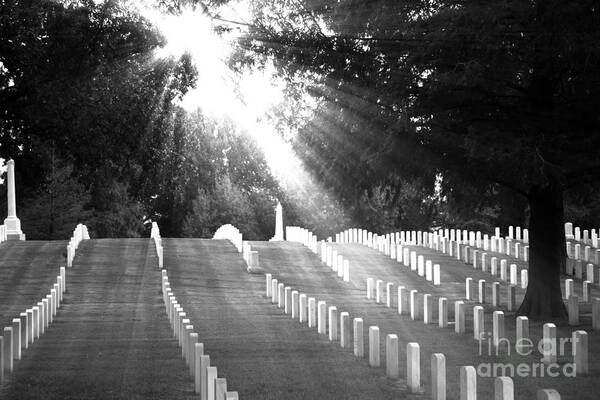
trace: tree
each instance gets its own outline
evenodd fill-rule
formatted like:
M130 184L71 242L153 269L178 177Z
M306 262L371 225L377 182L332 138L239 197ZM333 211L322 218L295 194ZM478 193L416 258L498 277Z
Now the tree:
M509 188L528 202L530 241L529 285L519 313L538 318L563 317L566 313L560 291L560 272L564 262L563 193L578 184L597 181L600 170L600 159L594 154L600 143L600 88L599 9L593 0L480 3L472 1L452 1L432 2L379 0L373 3L353 0L319 3L310 1L295 1L292 6L280 7L269 2L255 1L255 21L241 45L240 55L257 54L272 58L287 75L309 71L318 78L311 93L355 115L355 124L367 126L367 131L341 129L337 140L358 144L365 141L363 158L385 156L386 161L417 164L442 175L448 186L467 180L479 186L493 184ZM381 143L394 150L382 151ZM312 149L321 143L312 139Z
M24 199L44 184L44 177L51 173L46 148L55 149L56 157L72 167L72 178L91 194L86 207L93 212L93 228L96 235L138 236L142 231L142 218L156 190L145 186L147 182L157 183L148 178L161 169L169 135L166 127L172 125L174 101L182 96L195 81L196 72L187 56L167 59L155 59L152 50L163 43L163 39L149 22L117 1L96 2L91 0L63 2L49 1L3 1L0 8L0 157L14 159L22 168L16 168L19 179L17 198Z
M496 227L506 227L510 225L527 226L527 200L520 196L515 196L511 190L493 183L473 185L470 181L465 181L459 184L455 178L452 188L441 182L440 196L437 213L434 217L434 226L443 226L485 232L493 232Z
M85 207L90 199L90 195L83 186L73 176L73 166L53 157L50 161L50 169L43 183L29 196L24 199L23 206L18 212L23 226L27 227L26 232L28 239L64 239L70 237L75 226L79 223L86 223L90 213Z
M197 197L193 201L193 207L186 219L185 235L199 235L210 237L219 226L231 222L242 231L245 237L251 240L264 240L273 236L275 221L274 207L278 198L285 203L285 197L279 185L272 175L264 157L254 141L247 134L228 119L207 118L200 111L188 116L188 147L185 153L188 163L196 166L189 169L196 171L194 177L189 179L188 186L197 190Z
M226 224L232 224L242 231L247 238L252 239L256 239L257 233L256 221L250 201L240 188L233 184L227 175L218 180L213 192L211 193L204 189L200 189L196 198L193 202L193 210L186 219L183 229L185 236L211 237L220 226Z
M132 237L140 237L145 229L143 224L144 220L144 211L141 203L131 198L128 188L127 183L117 181L110 179L100 181L98 187L103 186L103 190L97 190L92 196L94 207L90 216L87 224L90 231L90 235L97 238L102 237L117 237L121 238Z

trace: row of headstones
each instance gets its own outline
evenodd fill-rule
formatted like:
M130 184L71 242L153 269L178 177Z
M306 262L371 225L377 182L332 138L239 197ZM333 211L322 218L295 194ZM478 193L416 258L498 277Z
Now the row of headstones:
M488 253L470 247L456 242L451 242L455 245L443 246L440 251L449 256L473 266L474 269L480 269L484 272L488 272ZM521 288L526 289L528 284L528 270L522 269L519 273L517 264L508 264L508 259L501 259L498 264L498 257L489 257L489 273L494 276L499 276L500 279L516 286L520 284ZM514 245L518 249L518 242Z
M598 247L598 238L600 230L597 233L596 229L587 230L583 230L579 227L573 227L573 223L568 222L564 224L565 228L565 237L572 240L579 241L597 248Z
M579 279L583 279L583 266L581 261L600 260L600 249L593 253L589 246L585 247L583 255L579 244L574 245L574 254L571 254L571 243L567 242L567 253L569 257L573 257L576 261L571 263L567 259L567 274L574 275ZM579 325L579 298L573 295L573 282L570 278L565 283L566 293L565 297L568 301L569 324L573 326ZM514 250L511 254L511 239L521 240L519 227L517 227L515 236L513 236L513 227L509 226L509 236L505 240L507 255L514 255L517 259L522 254L524 261L528 261L528 246L524 246L521 253L519 247L520 243L514 243ZM595 268L593 264L587 264L587 276L590 280L583 283L584 302L589 301L590 285L593 281ZM592 320L593 329L600 327L600 299L594 299ZM510 270L510 285L517 285L517 266L511 263ZM506 280L507 276L506 267L506 260L501 260L500 278ZM527 286L527 270L521 270L521 285L524 290ZM477 250L473 250L472 259L474 268L477 268ZM485 271L486 266L486 253L482 253L481 267ZM494 258L491 258L491 274L498 275L495 267ZM469 264L469 250L465 250L464 261ZM584 243L590 243L587 231L584 231ZM510 301L514 296L514 290L511 295L509 294L509 311L514 301ZM523 241L528 243L528 232L525 228ZM577 227L575 237L570 237L571 239L580 240ZM502 241L498 241L498 249L503 253ZM467 300L470 286L469 278L467 278ZM586 368L587 372L587 337L586 339ZM596 238L597 245L597 236L593 230L591 235ZM496 236L499 237L499 228L496 228ZM470 237L473 238L473 233L469 232ZM479 243L476 233L476 244ZM564 227L568 231L568 223ZM485 249L485 239L482 245Z
M483 234L479 231L473 231L445 228L447 229L440 229L442 236L449 238L453 241L460 241L465 244L468 240L469 246L474 246L481 247L476 243L481 243L482 238L490 235ZM527 228L523 228L519 226L508 226L508 232L503 238L520 241L527 243L529 242L529 232ZM495 227L494 234L494 238L502 238L500 227Z
M600 250L587 245L582 246L582 245L578 243L574 243L567 241L566 244L566 249L567 257L576 261L587 262L595 264L600 264Z
M392 257L394 255L393 236L388 234L382 238L365 230L355 228L347 230L336 235L336 241L350 243L365 243L386 253L386 247ZM447 230L445 236L457 238L456 247L457 258L461 260L461 252L465 263L473 263L474 268L478 268L478 250L472 249L468 246L460 247L460 231L454 230ZM421 245L428 245L433 248L438 241L435 233L430 233L414 232L399 232L395 234L400 241L404 240ZM528 241L528 232L525 228L522 238L520 226L516 230L510 225L509 235L505 240L499 237L499 228L496 228L496 242L500 251L507 250L507 255L511 255L511 239ZM510 312L516 310L515 288L518 283L518 272L516 264L510 264L510 286L508 286L507 307ZM492 257L490 261L491 273L496 276L500 271L500 278L508 281L508 267L507 260L501 260L499 270L496 257ZM482 242L481 233L463 231L463 238L469 236L469 243L487 249L488 240L484 237ZM430 269L423 265L423 256L417 256L415 252L410 252L410 264L413 270L421 271ZM430 313L433 307L431 295L424 295L424 321L431 321ZM500 301L500 286L499 282L494 282L492 288L492 305L499 306ZM520 252L520 242L515 242L512 254L518 258L522 253L526 261L528 258L528 247L524 248L524 252ZM479 280L479 303L485 303L485 280ZM466 278L466 299L469 300L473 297L472 278ZM528 281L528 270L521 270L521 288L526 289ZM403 258L408 259L407 254L400 258L409 249L402 249L402 245L396 245L399 261ZM446 299L442 298L440 302L440 317L442 318L444 308L446 308L446 325L447 323L447 308L445 307ZM576 314L571 310L570 315L577 315L578 322L578 302L571 301L569 309L573 310L577 306ZM486 253L482 253L480 267L486 272ZM415 314L418 307L412 305L416 302L411 301L411 314L415 320ZM372 278L370 278L371 284L367 281L368 292L370 293L373 286ZM399 287L399 298L404 298L402 292L405 288ZM417 290L411 292L411 299L416 299ZM384 282L378 280L378 290ZM399 310L402 314L402 300L399 304ZM595 307L600 311L600 301ZM452 254L452 247L448 245L448 250ZM328 257L326 253L322 257L322 261ZM420 275L429 274L420 271ZM490 248L495 251L493 243ZM388 292L389 286L394 284L387 283ZM409 262L405 261L405 265L409 266ZM575 317L570 317L571 322Z
M406 266L410 266L412 271L416 271L420 276L424 276L429 281L433 281L434 285L440 285L440 268L439 264L434 264L429 260L425 260L423 255L417 255L417 251L412 251L400 244L390 247L389 255ZM479 256L479 250L472 249L468 246L464 246L456 241L456 249L454 253L451 246L445 248L442 245L442 251L451 256L455 254L460 261L462 255L462 260L467 263L472 264L475 269L480 268L485 272L487 271L487 253L483 253ZM497 276L499 272L500 280L509 281L511 285L519 285L519 280L517 264L510 264L510 274L509 276L508 261L504 259L500 260L500 268L498 268L498 261L496 257L490 257L490 271L492 275ZM520 277L521 288L526 289L528 282L528 270L521 270ZM425 240L423 244L429 243L431 248L435 248L433 240ZM384 252L387 246L383 246ZM415 232L417 237L419 232Z
M184 311L183 307L179 304L174 294L169 282L166 269L162 269L162 291L165 308L170 323L173 330L174 337L178 339L182 357L185 361L189 369L190 376L194 379L195 393L200 395L200 400L238 400L238 391L227 391L227 379L218 377L216 366L210 366L210 356L204 353L204 344L198 341L198 333L194 332L194 327Z
M569 278L565 279L565 286L564 299L567 300L575 295L574 284L574 280ZM584 281L582 284L582 291L583 295L582 302L590 302L591 296L591 281Z
M505 253L510 256L528 261L529 247L517 241L513 243L513 239L509 237L504 238L497 236L491 238L486 234L482 236L481 232L463 231L452 229L446 229L435 232L411 231L402 231L386 234L381 236L362 229L352 228L335 235L336 242L343 243L354 243L363 244L380 251L387 255L397 254L397 244L422 246L453 255L460 252L460 248L465 246L474 247L486 251ZM520 227L518 231L520 236Z
M67 247L67 267L71 267L75 256L76 251L81 241L90 239L88 230L87 226L82 224L78 224L74 230L71 238Z
M398 244L395 251L393 246L390 255L391 258L403 263L404 266L409 267L420 276L425 278L427 281L431 281L435 285L441 285L440 270L440 264L435 264L430 260L426 260L423 255L418 255L416 251L411 251L410 249Z
M227 386L225 378L217 378L217 368L210 365L210 355L204 355L204 348L203 343L198 343L198 334L193 331L193 326L187 318L182 306L178 303L171 289L166 269L163 269L163 254L159 227L157 223L153 221L151 231L151 237L156 243L157 254L159 258L159 269L161 269L161 283L164 305L174 334L177 338L182 351L182 356L189 368L190 373L195 382L195 392L200 395L201 400L238 400L238 393L234 391L227 391ZM213 238L230 240L240 252L242 246L241 235L236 228L228 224L218 229Z
M375 249L383 253L398 262L402 262L405 266L409 267L420 276L431 282L435 285L440 285L440 264L433 264L431 260L425 260L422 255L417 255L416 251L411 251L400 244L395 244L395 239L390 235L381 237L371 232L362 229L352 228L336 234L336 242L341 243L355 243L362 244Z
M579 297L573 294L572 281L568 279L565 283L566 288L566 293L568 317L569 325L574 326L580 325L580 306ZM596 330L600 329L600 298L593 298L591 302L592 304L592 329ZM584 302L590 301L584 296L584 297Z
M346 281L349 281L349 260L344 259L337 251L327 244L333 242L330 236L326 241L320 241L320 249L321 261L332 268L341 277L347 276ZM354 228L345 231L336 235L336 242L341 243L370 243L370 247L379 247L383 252L382 238L368 231ZM311 249L315 254L319 254L319 241L316 235L304 228L298 227L286 226L286 240L301 243ZM433 280L434 274L439 277L439 265L429 267L430 260L426 264L431 272L427 274L429 280ZM348 274L343 273L347 262L348 268ZM436 275L433 271L435 268L438 272ZM401 256L397 259L401 263ZM377 246L372 245L377 242ZM393 250L394 258L396 258ZM340 264L342 268L338 268Z
M439 264L432 265L430 260L425 261L422 255L417 256L416 252L403 247L399 244L390 248L390 256L417 271L419 275L425 276L427 280L433 280L434 284L439 284ZM455 251L453 246L442 246L442 251L451 256L455 256L476 268L480 267L485 273L487 270L487 253L483 252L479 256L479 250L472 249L468 246L461 246L460 242L455 242ZM499 275L501 280L508 281L515 286L519 284L519 276L516 264L510 264L510 270L506 259L500 260L499 269L497 257L490 257L490 273L495 276ZM373 236L377 241L377 235L361 229L353 228L336 234L336 240L345 243L366 243L373 242ZM403 231L383 238L393 241L392 236L399 236L399 240L413 241L419 244L434 244L435 240L428 240L423 238L430 238L433 234L423 235L423 232L417 231L407 232ZM334 258L334 251L322 241L321 246L321 260L336 271L337 264ZM305 243L309 243L311 234L308 230L297 228L301 234L294 237L298 240L305 238ZM521 288L526 289L528 282L528 271L524 269L520 272L520 280ZM479 243L480 233L463 231L464 236L470 236L469 243ZM514 287L508 287L509 294L508 299L508 310L514 310ZM493 304L497 306L499 295L499 285L496 281L493 285ZM508 239L514 238L521 240L521 228L517 227L515 236L511 225ZM444 235L455 238L460 236L459 230L447 230ZM467 278L467 299L470 299L469 281L472 278ZM519 243L515 243L515 253L519 255ZM377 248L385 250L386 246L381 246L381 240ZM590 265L588 265L588 276L593 276L593 271L589 273ZM528 235L526 228L524 231L526 240ZM584 302L585 294L586 283L584 283ZM496 228L497 234L499 234L499 228ZM366 238L365 242L360 238ZM288 235L292 234L288 230ZM410 234L411 239L407 239Z
M352 228L336 234L336 242L365 244L378 250L407 266L436 285L440 285L440 264L435 264L400 244L396 244L397 239L400 243L414 243L436 249L474 266L474 268L480 268L485 272L487 268L487 260L488 254L484 252L479 255L479 251L461 243L459 230L446 230L445 235L459 237L458 241L453 242L435 233L429 233L418 231L403 231L381 236L362 229ZM519 276L516 264L510 264L510 274L507 260L502 259L498 269L498 261L496 257L490 257L490 271L494 276L500 275L500 279L507 281L512 285L519 285ZM469 242L486 248L487 238L481 242L481 232L462 231L464 236L469 236ZM520 283L523 290L528 286L528 271L524 269L520 273ZM521 239L521 230L518 226L515 236L509 226L508 248L511 249L510 236ZM516 242L514 246L514 255L524 254L526 259L528 255L527 247L524 252L520 252L520 243ZM329 255L322 253L322 260ZM445 239L440 243L439 238ZM506 242L500 239L501 244ZM524 230L526 237L528 231ZM499 235L499 227L496 231Z
M592 283L600 283L600 248L592 252L591 253L589 245L585 247L584 255L582 257L579 251L579 243L574 246L576 251L572 253L571 243L567 241L567 256L565 268L565 273L568 275L573 276L577 279L590 281Z
M321 250L320 254L322 263L332 268L333 271L336 272L338 277L342 278L344 282L350 282L350 264L348 259L347 259L335 249L328 243L321 241Z
M358 228L350 228L339 233L335 234L335 243L356 243L368 245L370 247L374 247L374 243L378 243L377 235L364 229ZM333 241L331 237L327 239L328 243Z
M406 314L409 309L412 321L420 319L420 309L423 313L422 321L426 324L433 323L434 298L429 294L423 294L421 308L418 290L411 290L408 294L408 305L406 304L408 292L404 286L399 286L397 291L398 295L398 315ZM588 348L587 333L583 331L574 331L571 339L575 345L572 353L577 374L585 374L589 373L588 360ZM384 293L382 279L375 282L372 278L368 278L366 299L373 299L379 304L385 304L389 308L393 308L393 283L388 282ZM509 342L505 337L504 311L493 311L492 318L493 325L491 338L493 346L497 349ZM516 351L523 355L522 351L526 350L525 346L531 342L529 334L529 319L524 316L518 316L516 322ZM478 341L485 339L487 334L485 330L484 308L476 304L473 308L473 331L474 339ZM548 352L541 354L545 356L546 363L556 362L556 326L552 324L544 324L543 333L544 343L553 343L554 347L548 348ZM454 302L455 317L454 328L456 333L462 334L466 332L465 322L466 318L466 305L462 299ZM448 327L448 313L447 298L442 297L438 299L438 326L443 329ZM485 303L485 294L482 294L482 286L480 280L479 303ZM467 282L467 298L469 298L469 282ZM514 291L512 298L514 303ZM497 302L497 295L494 296Z
M395 249L396 245L402 243L409 244L410 240L408 238L410 234L409 232L398 232L381 235L371 232L365 229L357 228L351 228L335 234L334 242L343 244L352 243L361 244L384 253L386 255L390 256ZM332 237L327 238L328 243L333 241ZM416 231L414 231L415 241L416 243ZM419 238L423 238L422 234Z
M490 268L489 273L494 276L498 276L502 280L516 286L520 285L522 289L526 289L528 285L528 269L523 269L519 272L517 264L508 264L508 259L500 259L499 263L497 257L491 257L489 262ZM462 254L462 261L467 264L472 265L474 269L480 269L484 272L487 272L487 264L488 254L483 251L480 255L479 250L464 247ZM460 258L457 254L457 259L461 259Z
M600 271L596 270L600 267L600 249L597 249L598 245L598 232L594 229L591 230L591 238L589 230L583 230L583 235L580 227L573 227L573 223L567 222L565 225L565 238L573 240L583 242L583 253L581 244L577 243L566 242L566 251L567 255L566 266L566 274L573 276L577 279L583 280L585 275L585 280L583 283L583 302L589 301L589 285L595 283L600 283ZM570 323L574 323L579 320L578 309L578 304L576 305L574 300L568 302L569 318ZM570 301L573 281L568 278L565 282L566 291L565 298ZM593 322L594 330L597 329L597 324ZM593 311L596 303L594 298ZM585 268L584 272L584 263L586 263ZM593 321L595 316L593 312Z
M259 255L258 251L252 250L251 245L247 241L243 241L242 248L242 257L246 263L248 272L259 270L260 266Z
M57 277L56 283L50 288L50 293L34 306L19 314L19 318L13 318L11 327L4 327L3 332L3 336L0 336L0 383L4 383L6 374L13 372L15 361L21 360L22 352L27 349L41 336L53 321L55 317L63 299L63 295L66 290L66 271L65 267L60 267L60 273Z
M318 333L328 336L330 341L334 342L339 340L340 346L345 349L353 346L354 355L359 358L364 358L363 318L353 318L353 340L351 344L350 335L350 317L348 312L339 313L336 306L327 306L326 301L318 301L313 297L307 298L306 294L302 294L274 278L270 274L266 274L266 296L293 319L297 319L301 323L307 323L309 327L317 328ZM446 400L446 359L443 353L434 353L431 357L431 399L436 400ZM421 391L420 347L418 343L412 342L406 344L406 374L407 386L411 392L416 393ZM386 374L389 379L399 379L399 352L398 335L389 333L386 337L385 355L386 363ZM462 366L460 370L460 399L477 400L477 395L475 366ZM369 326L369 366L376 368L381 366L380 341L379 326ZM514 396L513 380L509 377L498 377L495 382L495 398L499 400L512 400ZM560 399L559 393L552 389L546 389L538 391L538 398L552 400Z
M154 220L152 223L150 237L153 241L155 245L155 248L158 260L158 269L162 269L164 264L163 259L163 252L162 239L160 234L160 230L158 225Z
M397 307L399 315L410 314L412 320L418 320L423 312L422 316L424 324L429 324L433 323L434 298L431 294L421 294L416 290L409 290L404 286L397 286ZM395 284L391 282L386 282L384 291L384 282L381 280L375 280L368 277L366 297L370 300L374 300L379 304L386 304L388 308L392 308L394 303L394 288ZM448 325L448 300L445 296L438 299L438 324L440 328L446 328ZM508 286L507 305L508 311L514 311L516 308L514 287ZM492 287L492 304L495 308L500 306L500 286L496 281ZM486 286L484 280L479 280L478 303L483 304L487 303L486 294ZM466 278L466 300L474 300L471 278ZM465 301L457 301L455 304L455 310L460 310ZM462 321L459 317L458 322Z
M345 243L354 243L365 244L378 250L407 266L436 285L440 285L438 264L432 265L431 261L424 260L423 256L417 256L416 252L403 247L401 243L412 243L441 251L451 256L455 255L460 260L462 255L465 262L472 263L475 268L481 265L482 270L486 271L487 259L487 253L482 253L480 263L478 256L479 251L462 244L460 240L453 242L437 234L418 231L402 231L382 236L360 229L352 228L335 235L338 242ZM502 280L508 280L507 267L507 260L500 260L500 271L497 267L497 259L493 256L490 261L492 274L497 275L498 270ZM481 243L480 233L464 231L464 235L470 235L469 243ZM518 285L517 267L515 263L511 267L511 284ZM528 251L520 252L520 243L515 243L513 254L518 256L521 252L527 259ZM521 274L521 284L525 289L528 281L527 271L523 270ZM448 235L460 237L459 230L446 230ZM486 248L487 238L479 245ZM499 239L502 247L505 243L503 239ZM517 234L520 238L520 228Z
M508 231L508 235L504 239L500 235L500 228L496 226L494 237L490 238L485 233L482 237L481 232L475 232L464 230L462 232L462 241L460 230L449 229L439 230L439 234L445 238L455 242L466 243L467 237L469 246L474 247L488 251L497 251L502 253L506 251L508 255L512 255L525 261L528 261L528 246L522 246L518 241L528 243L529 239L528 230L517 227L509 226ZM576 260L580 260L600 264L600 249L594 249L598 244L598 235L595 229L591 229L591 238L588 230L583 230L583 237L579 227L575 227L574 234L572 223L565 223L565 231L567 239L571 239L583 242L584 246L578 243L572 244L567 241L567 252L568 256ZM515 239L514 247L510 245ZM419 238L413 238L413 243ZM583 253L580 248L584 249ZM495 243L492 239L496 239Z
M460 249L463 248L477 249L484 252L500 253L523 261L528 263L529 257L529 246L517 240L510 237L503 238L498 236L489 237L486 233L481 237L481 232L466 231L469 235L468 242L453 240L448 234L447 230L440 230L436 233L427 233L427 236L433 235L432 240L425 240L423 245L433 242L433 246L430 245L431 248L452 255L460 254Z
M500 227L495 227L494 235L485 234L480 231L473 231L447 228L438 230L439 236L458 242L462 244L467 244L472 247L482 248L486 247L487 251L492 245L491 239L501 239L529 243L529 231L520 227L508 226L508 235L502 236Z
M490 238L488 234L482 234L480 231L476 232L466 230L452 229L440 229L436 232L408 231L400 231L383 235L379 235L360 228L354 228L348 229L335 235L335 241L342 243L354 243L365 244L371 247L394 243L402 243L416 245L422 245L431 242L441 247L441 237L450 241L468 245L472 247L482 248L487 251L493 248L499 251L506 251L506 239L511 243L515 241L528 243L528 230L517 227L515 236L512 225L509 229L509 235L505 237L500 236L500 227L496 228L495 235Z
M286 241L297 242L309 248L310 251L317 255L319 254L319 249L321 249L321 257L323 262L323 246L325 242L323 240L319 241L317 236L307 229L299 227L291 226L286 226ZM331 265L326 263L326 264L333 267L333 260L332 258Z
M329 238L327 242L323 240L319 241L317 236L310 231L304 228L291 226L286 226L286 241L298 242L309 248L314 254L320 254L321 260L322 263L332 268L333 271L346 282L350 282L350 267L349 260L345 258L335 249L331 245L331 238Z
M218 228L213 236L213 239L220 239L229 240L236 248L238 252L243 252L243 239L242 234L239 229L234 226L230 224L225 224Z
M316 235L307 229L299 227L293 226L285 226L286 234L286 241L297 242L302 244L310 249L313 253L317 254L319 247L319 241Z
M441 249L447 254L451 256L456 256L459 260L462 256L464 263L473 264L474 269L480 267L485 272L487 268L487 253L481 253L481 258L479 261L479 251L468 247L463 247L461 252L460 244L456 242L455 249L451 246ZM586 246L582 260L574 260L568 259L566 273L569 275L573 275L578 279L583 280L583 261L589 261L591 252L590 247ZM507 260L500 260L500 269L498 269L497 259L493 256L490 260L490 270L491 274L497 276L500 272L500 279L507 281L509 278L507 265ZM596 275L600 275L596 273L597 266L591 263L586 265L585 271L587 280L584 284L584 301L588 301L585 294L589 292L589 284L594 283L594 279ZM510 285L518 285L518 273L516 264L510 264ZM526 290L528 282L528 270L521 270L521 287ZM580 245L576 243L575 248L574 258L580 258ZM597 261L600 257L600 250L596 250L592 259ZM515 243L515 250L513 255L519 256L519 243ZM567 242L567 254L570 255L571 243ZM525 260L527 260L527 251L524 251ZM564 298L568 299L569 295Z
M508 235L505 237L512 239L522 241L528 244L529 240L529 232L527 228L521 228L520 226L516 226L512 226L512 225L508 227ZM501 231L500 227L495 227L495 237L501 237Z
M344 258L338 251L325 241L319 241L317 236L310 231L304 228L291 226L286 226L286 240L288 241L300 243L307 247L315 254L320 255L322 263L332 268L332 271L336 273L338 277L342 278L344 282L350 282L350 267L349 260Z
M524 261L528 261L529 255L529 247L517 240L509 236L504 238L499 236L499 228L497 228L497 235L492 237L487 234L481 234L481 232L463 231L452 229L441 229L436 232L410 231L402 231L384 235L381 245L387 253L386 249L396 243L428 247L432 249L453 255L460 252L460 248L468 247L486 251L503 253ZM517 237L520 237L520 230L518 230L519 234Z
M580 313L579 309L580 305L579 302L580 300L578 296L574 294L574 281L571 279L565 279L565 292L564 297L567 301L567 306L569 325L575 326L580 324ZM583 281L583 297L582 301L586 303L591 301L592 305L592 330L600 330L600 298L590 298L591 290L591 282L587 281Z
M319 301L314 297L309 297L280 282L269 273L266 273L266 296L271 298L271 302L284 310L285 314L291 315L291 319L296 319L301 323L307 323L308 327L317 328L317 332L324 335L328 335L330 341L339 341L341 348L353 348L355 357L364 358L363 318L353 318L353 342L350 338L350 317L348 312L339 313L336 306L327 306L326 301ZM419 352L417 343L412 343L410 347L412 354L408 356L407 362L410 370L407 374L409 381L409 386L415 392L420 390L420 383ZM397 335L388 335L388 340L392 341L393 345L389 346L386 352L387 366L387 376L394 379L399 378L398 361L398 340ZM380 367L380 353L378 327L369 327L369 364L373 367ZM445 386L445 369L443 378Z

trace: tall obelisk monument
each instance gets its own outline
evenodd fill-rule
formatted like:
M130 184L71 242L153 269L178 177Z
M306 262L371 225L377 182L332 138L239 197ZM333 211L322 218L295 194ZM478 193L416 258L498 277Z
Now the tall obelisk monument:
M14 166L14 160L10 159L7 163L7 177L8 215L4 222L5 228L6 228L7 240L25 240L25 236L22 231L20 221L16 214L16 198L15 189Z
M273 238L270 240L275 241L283 241L284 239L283 222L283 216L282 207L279 201L278 202L276 208L276 219L275 234Z

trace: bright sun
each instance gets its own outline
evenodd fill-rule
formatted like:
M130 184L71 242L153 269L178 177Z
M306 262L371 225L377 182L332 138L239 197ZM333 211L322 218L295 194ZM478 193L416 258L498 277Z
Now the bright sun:
M273 172L281 178L295 169L290 163L294 157L288 144L283 142L280 136L264 117L269 109L283 100L283 83L278 81L273 66L258 70L245 70L242 74L232 72L225 63L232 50L232 42L236 37L216 34L210 17L201 11L188 8L178 15L162 14L153 8L139 11L156 26L166 38L166 45L157 51L156 57L180 56L189 52L198 70L197 84L184 97L180 105L189 111L199 108L205 113L214 117L228 116L252 135L261 147ZM228 9L220 10L221 14L231 19L247 19L247 5L243 2L230 4Z
M196 87L190 91L181 105L190 111L200 107L206 112L217 114L223 112L223 106L227 104L233 94L233 82L229 70L224 62L231 48L227 40L214 32L211 19L200 10L187 9L178 15L163 14L153 9L148 9L142 13L159 29L166 39L166 45L156 51L156 57L161 58L172 56L178 57L185 53L189 53L198 71L198 81Z

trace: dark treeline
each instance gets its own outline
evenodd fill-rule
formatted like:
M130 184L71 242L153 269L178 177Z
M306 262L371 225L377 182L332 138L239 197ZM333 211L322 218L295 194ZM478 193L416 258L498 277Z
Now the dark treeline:
M223 223L234 223L250 238L267 238L273 234L275 199L282 196L255 144L244 135L237 134L229 121L213 121L200 113L188 114L175 104L195 82L196 71L189 58L156 60L151 52L163 43L161 35L141 17L110 1L97 5L92 1L77 2L67 7L54 1L3 1L0 16L0 156L16 160L18 213L29 239L67 239L77 222L87 223L94 237L128 237L148 234L148 220L158 220L164 236L209 236Z

